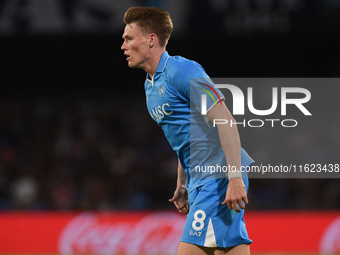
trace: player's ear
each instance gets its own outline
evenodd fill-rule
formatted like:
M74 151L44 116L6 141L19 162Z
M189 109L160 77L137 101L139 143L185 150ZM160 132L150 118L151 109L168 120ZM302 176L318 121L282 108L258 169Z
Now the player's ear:
M157 35L153 33L151 35L150 33L149 48L155 47L154 46L157 40Z

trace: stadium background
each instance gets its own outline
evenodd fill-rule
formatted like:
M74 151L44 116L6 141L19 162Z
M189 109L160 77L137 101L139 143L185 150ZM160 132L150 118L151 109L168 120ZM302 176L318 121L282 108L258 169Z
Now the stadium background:
M122 41L121 37L124 27L122 20L125 10L131 6L157 6L168 10L172 16L175 29L167 49L171 55L181 55L200 63L211 77L340 77L340 1L334 0L320 1L284 0L268 1L263 0L221 1L216 0L172 1L46 0L6 0L0 2L0 54L1 76L0 111L0 208L2 217L15 212L40 212L140 210L174 210L173 205L166 200L173 195L176 181L176 156L170 148L161 131L150 117L146 109L143 85L145 75L143 71L129 69L120 48ZM313 163L339 163L340 139L338 132L340 128L338 95L340 87L333 87L323 93L312 94L312 99L308 104L319 118L306 129L299 129L290 137L280 128L262 135L263 139L256 139L259 134L240 128L243 147L259 162L278 164L283 154L292 156L292 162ZM340 211L340 190L339 179L252 179L248 210L283 210ZM321 86L310 90L322 91Z

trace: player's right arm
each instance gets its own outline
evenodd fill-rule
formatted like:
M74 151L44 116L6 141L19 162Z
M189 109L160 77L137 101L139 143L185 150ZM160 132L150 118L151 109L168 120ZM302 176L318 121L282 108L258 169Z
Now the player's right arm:
M229 209L233 209L237 212L241 212L240 208L245 210L245 204L248 204L248 200L247 195L246 188L242 179L242 172L237 172L235 177L229 177L232 173L230 169L241 170L241 146L239 134L236 125L224 125L218 124L217 126L220 139L223 150L228 163L229 175L228 173L229 182L224 202L221 204L227 204ZM228 109L224 103L221 105L217 104L208 112L207 117L212 121L215 119L226 119L231 120L232 123L236 123L236 121L233 117Z
M187 179L187 175L184 170L181 164L179 158L178 161L178 171L177 184L176 189L173 196L169 201L169 202L173 202L176 207L180 213L182 213L186 214L189 212L188 199L188 195L186 187Z

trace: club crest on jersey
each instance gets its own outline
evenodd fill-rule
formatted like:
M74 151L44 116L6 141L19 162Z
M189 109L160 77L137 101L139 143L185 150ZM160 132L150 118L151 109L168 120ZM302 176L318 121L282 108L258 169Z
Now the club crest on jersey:
M159 88L159 96L162 97L163 97L166 91L164 84L163 86L162 84Z

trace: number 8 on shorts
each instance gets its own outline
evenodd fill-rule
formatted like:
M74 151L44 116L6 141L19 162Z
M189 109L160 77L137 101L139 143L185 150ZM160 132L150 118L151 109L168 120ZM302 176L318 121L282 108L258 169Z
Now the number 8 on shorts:
M206 213L202 210L197 210L194 215L194 221L192 222L192 226L194 230L199 231L203 229L204 227L204 221L206 217ZM201 215L201 217L198 217L198 215Z

